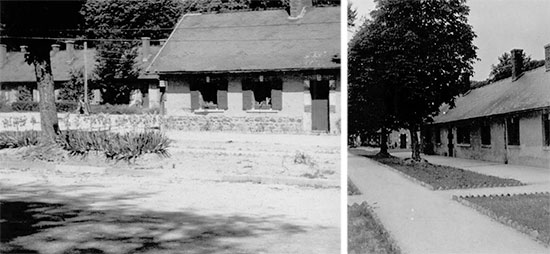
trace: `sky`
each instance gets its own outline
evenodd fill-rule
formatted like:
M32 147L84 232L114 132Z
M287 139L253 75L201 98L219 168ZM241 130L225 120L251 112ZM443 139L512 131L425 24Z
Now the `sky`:
M544 59L544 45L550 44L550 0L470 0L465 3L470 7L469 22L477 36L474 40L474 45L478 46L477 55L479 59L474 65L474 76L471 80L483 80L489 77L490 69L490 65L498 63L498 57L514 48L523 49L526 54L535 60L540 60ZM349 0L353 7L357 8L359 16L367 16L375 8L375 4L373 0Z

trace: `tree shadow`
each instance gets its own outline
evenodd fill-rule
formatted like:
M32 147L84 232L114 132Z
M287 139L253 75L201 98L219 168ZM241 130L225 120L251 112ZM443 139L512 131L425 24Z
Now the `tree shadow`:
M67 189L60 189L53 191L51 186L25 186L24 190L0 186L2 193L14 194L0 200L0 253L60 253L65 254L88 253L255 253L264 251L259 245L256 249L240 245L241 240L246 238L253 239L259 235L272 234L292 235L306 232L308 229L302 226L286 223L284 217L252 217L242 216L204 215L199 212L188 209L181 211L159 211L147 210L114 202L109 206L104 206L99 209L91 205L91 201L108 201L112 199L131 199L139 195L135 193L106 197L95 194L87 194L67 196ZM147 194L139 194L140 198Z

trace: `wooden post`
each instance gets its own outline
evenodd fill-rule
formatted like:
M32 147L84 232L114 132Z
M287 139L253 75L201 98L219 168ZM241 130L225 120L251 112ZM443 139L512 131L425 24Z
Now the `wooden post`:
M86 115L88 115L90 110L89 106L88 93L88 78L87 71L88 73L87 66L87 41L84 41L84 85L84 111Z

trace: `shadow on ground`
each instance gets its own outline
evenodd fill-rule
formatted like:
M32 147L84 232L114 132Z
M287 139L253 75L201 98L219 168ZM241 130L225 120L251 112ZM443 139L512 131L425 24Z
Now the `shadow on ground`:
M28 187L23 191L0 186L1 193L15 194L4 196L10 198L0 200L0 253L58 253L65 254L88 253L253 253L262 252L261 245L256 249L242 248L239 243L245 238L253 239L259 235L274 234L291 235L307 231L301 226L285 223L283 218L265 217L221 216L203 215L193 210L163 212L139 209L135 207L119 205L115 201L112 206L102 206L100 210L89 205L91 200L96 201L103 198L90 194L68 197L55 192L42 191L38 186ZM131 192L128 197L110 197L110 199L131 198L137 194Z

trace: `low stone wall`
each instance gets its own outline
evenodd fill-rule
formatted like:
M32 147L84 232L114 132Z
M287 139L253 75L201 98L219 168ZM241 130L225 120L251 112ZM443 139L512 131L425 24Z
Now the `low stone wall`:
M91 130L135 131L156 128L189 131L219 131L242 132L293 133L304 133L302 125L302 119L297 117L257 116L232 117L222 116L200 115L172 116L150 115L114 115L100 114L87 116L75 114L58 114L59 124L62 130L70 129ZM40 130L40 118L39 113L0 113L0 131L4 131L11 130L15 131L28 130Z

